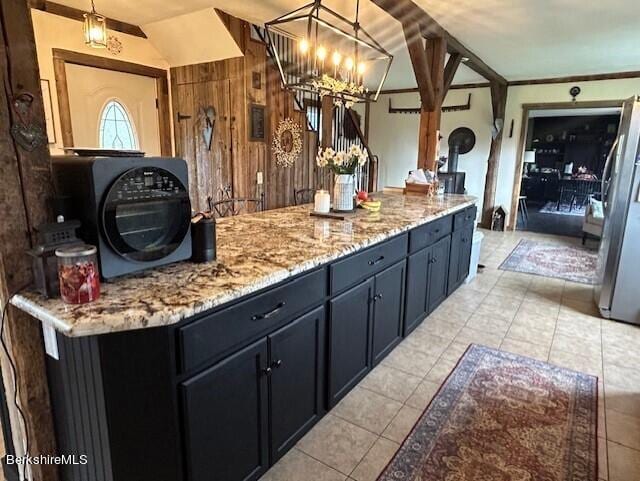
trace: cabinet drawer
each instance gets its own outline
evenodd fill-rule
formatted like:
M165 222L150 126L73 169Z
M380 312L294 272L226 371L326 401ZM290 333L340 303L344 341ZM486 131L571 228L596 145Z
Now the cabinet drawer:
M266 334L294 315L322 301L326 295L326 269L321 269L301 277L196 321L180 329L178 335L180 351L181 369L185 371L198 366L209 360L219 359L223 355L228 354L262 334Z
M434 243L443 237L451 233L452 229L452 216L448 216L441 219L436 220L412 230L410 234L410 253L417 252L417 251Z
M404 257L407 253L407 235L405 234L393 239L369 248L346 259L336 262L330 266L331 290L331 294L335 294L359 281L376 273L393 264Z
M462 229L467 225L471 223L475 222L477 211L477 209L474 205L454 215L454 230L458 230Z

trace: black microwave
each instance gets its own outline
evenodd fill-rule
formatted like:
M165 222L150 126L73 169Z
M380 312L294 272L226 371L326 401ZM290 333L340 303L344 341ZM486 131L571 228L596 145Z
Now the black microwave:
M60 200L57 214L62 214L68 219L78 219L83 223L78 233L83 240L97 246L101 276L107 279L191 258L191 207L188 188L188 172L185 160L174 158L53 156L52 168L56 191Z

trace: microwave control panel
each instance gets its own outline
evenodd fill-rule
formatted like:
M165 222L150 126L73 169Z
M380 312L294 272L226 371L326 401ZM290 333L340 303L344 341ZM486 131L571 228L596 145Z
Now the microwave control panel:
M186 193L186 188L176 176L169 172L160 168L138 168L128 171L116 180L108 194L107 202L140 201L158 199L165 199L169 197L174 197Z

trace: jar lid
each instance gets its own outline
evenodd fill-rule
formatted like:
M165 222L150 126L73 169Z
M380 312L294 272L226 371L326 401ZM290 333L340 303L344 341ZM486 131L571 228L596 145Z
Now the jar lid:
M56 250L55 253L57 257L66 258L71 258L87 256L94 255L97 253L97 247L90 245L87 244L83 245L78 245L71 247L63 247Z

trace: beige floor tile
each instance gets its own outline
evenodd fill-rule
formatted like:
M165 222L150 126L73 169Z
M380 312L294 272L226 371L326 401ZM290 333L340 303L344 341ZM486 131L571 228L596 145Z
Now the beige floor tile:
M611 410L607 408L606 413L607 439L627 447L635 449L640 451L640 418L634 417Z
M594 322L593 320L584 318L576 318L568 317L564 314L560 314L557 322L556 333L568 336L573 336L592 341L597 344L599 349L601 349L601 336L600 321Z
M603 339L603 358L605 364L614 365L640 370L640 349L637 348L640 346L640 340L636 342L633 346L607 339Z
M381 436L351 474L350 478L357 481L376 481L379 476L400 447L400 444L382 437Z
M405 405L399 412L391 423L384 432L382 436L386 438L401 444L410 432L421 415L422 411Z
M483 300L480 306L489 306L500 309L504 310L513 311L515 316L515 314L522 303L522 299L518 299L507 297L502 296L491 293L489 293Z
M414 332L430 334L449 341L453 340L463 326L465 324L452 323L448 320L441 318L434 318L430 317L424 321L421 325L416 328Z
M436 362L437 358L428 355L412 347L408 344L403 342L390 353L382 362L385 365L398 369L402 371L423 378Z
M269 470L264 476L260 478L260 481L305 481L309 480L320 481L344 481L347 476L327 466L313 458L296 449L292 449Z
M375 368L360 382L359 386L386 396L388 398L404 403L411 395L415 389L421 382L421 377L415 376L396 369L383 364L380 364Z
M609 441L607 444L609 473L609 481L636 481L640 480L640 452L617 444Z
M488 315L477 312L476 311L467 322L466 326L473 329L481 330L503 336L507 333L511 324L511 321L505 320L492 315Z
M510 323L514 318L518 310L518 307L508 306L501 306L483 303L478 307L474 313L474 315L487 317L506 322Z
M599 480L608 480L608 473L607 450L607 440L603 438L597 438L598 448L598 476Z
M563 294L562 292L563 299L572 299L583 302L591 302L593 298L594 291L593 286L577 283L567 281L564 286Z
M602 363L599 357L588 357L552 348L549 357L549 362L552 364L570 369L576 371L602 377Z
M596 305L594 301L590 301L586 302L572 299L563 298L561 305L561 312L565 312L571 315L576 316L581 316L579 315L600 319L600 314Z
M463 286L453 293L447 301L447 305L453 304L459 306L457 307L463 306L466 311L473 310L477 308L487 295L485 292L473 291L475 290Z
M522 341L528 342L549 348L550 348L553 340L554 333L553 329L540 330L514 323L510 327L506 335L506 339Z
M500 278L499 274L483 272L477 275L468 285L472 289L476 291L488 293L496 284Z
M601 360L601 342L567 335L556 332L552 346L552 350L557 351L562 351L589 358Z
M558 314L542 314L529 312L523 308L526 304L526 300L516 314L513 320L513 325L519 325L528 328L538 330L549 331L554 332L555 330Z
M628 368L615 365L604 364L604 376L605 388L612 386L616 386L631 391L637 391L640 386L640 371L632 368Z
M357 386L342 399L332 412L332 414L374 433L381 434L403 405L401 402L393 400L375 392Z
M606 415L605 402L603 396L602 398L602 393L603 389L599 389L598 408L597 428L598 436L606 439L607 435L606 424Z
M424 380L438 384L442 384L457 364L457 360L453 360L449 359L441 358L433 367L426 376Z
M505 286L496 286L490 291L490 295L495 295L504 297L512 299L516 299L520 300L524 299L527 291L527 287Z
M540 317L551 318L557 319L559 313L560 307L559 303L542 298L532 299L526 296L521 305L518 313L522 312Z
M441 356L441 359L446 359L454 361L458 361L467 350L469 347L470 343L468 343L453 341L449 346L443 353Z
M608 383L605 388L605 396L607 408L621 413L640 418L640 386L637 386L630 388L619 387Z
M467 305L462 302L460 304L445 302L438 307L434 312L429 315L425 322L441 321L446 322L447 326L454 325L464 325L477 306L477 304L472 305Z
M549 354L549 348L544 346L518 340L509 339L505 339L502 343L500 347L501 350L536 359L546 362Z
M413 348L422 352L430 357L438 358L451 342L451 339L445 338L421 330L419 331L415 331L403 341Z
M327 414L297 445L300 450L327 465L347 475L355 468L378 438L375 434L352 424L331 414Z
M498 348L503 340L503 336L474 329L465 326L454 340L454 342L462 343L467 345L472 343L484 345L490 347Z
M434 396L438 391L441 385L439 383L428 381L423 381L416 389L406 402L407 405L416 409L423 410L428 406Z

